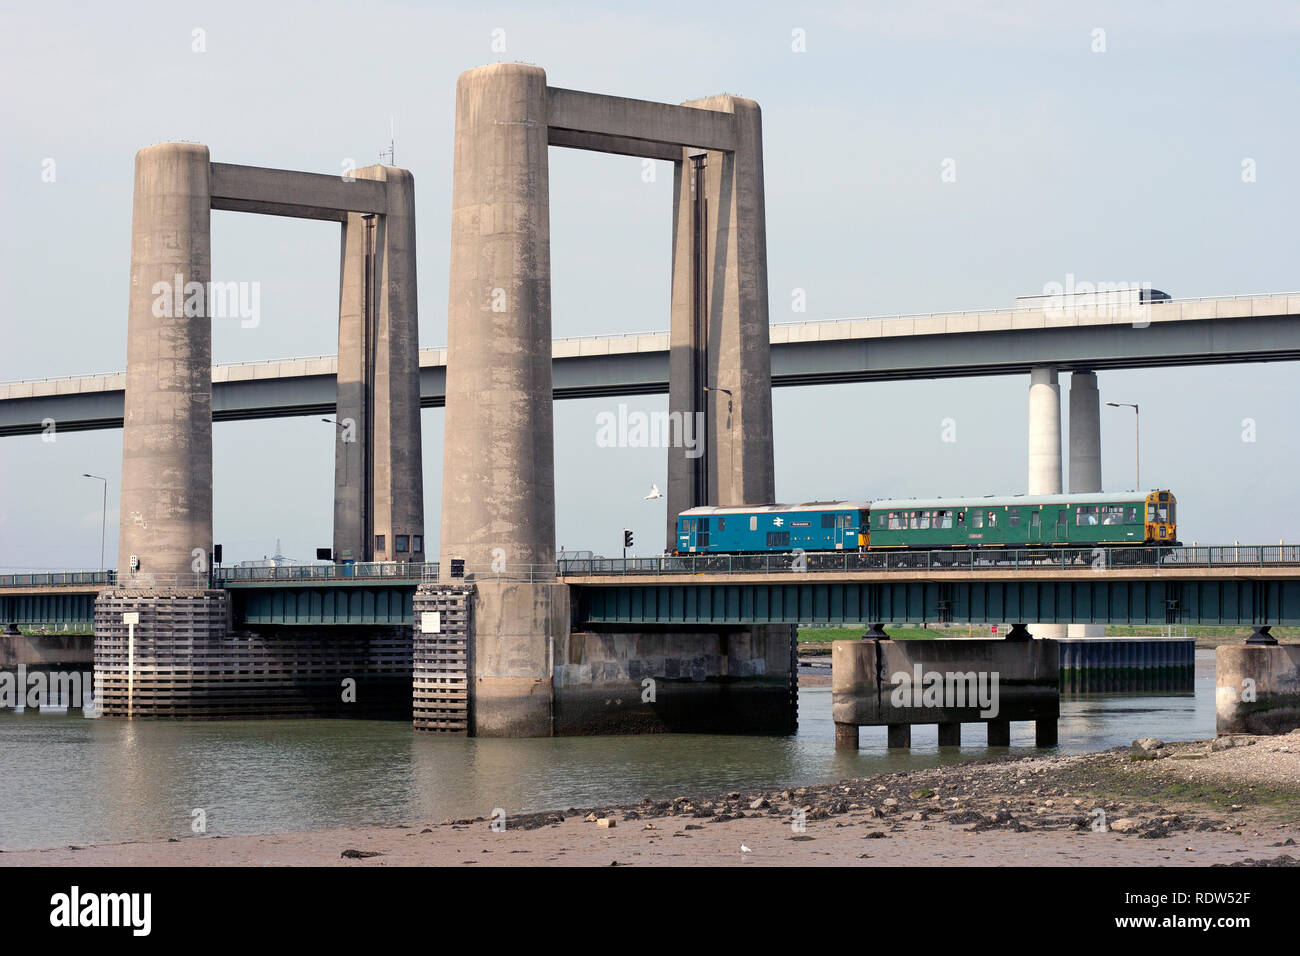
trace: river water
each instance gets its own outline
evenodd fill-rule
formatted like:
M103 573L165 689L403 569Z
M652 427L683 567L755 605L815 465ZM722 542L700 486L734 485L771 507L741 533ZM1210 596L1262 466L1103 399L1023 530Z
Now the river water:
M0 849L18 849L190 835L194 810L203 810L208 835L262 833L348 825L440 821L446 817L487 816L498 806L508 813L637 802L641 799L815 783L987 757L983 727L963 725L963 748L938 750L936 726L916 726L910 752L887 752L884 728L862 728L859 752L835 751L830 687L801 689L799 733L790 737L667 735L509 740L446 738L417 734L405 723L339 720L193 722L122 722L48 713L0 713ZM1062 697L1058 752L1083 752L1123 745L1142 735L1186 741L1214 736L1214 652L1198 651L1195 695ZM1012 724L1012 752L1033 754L1033 724Z

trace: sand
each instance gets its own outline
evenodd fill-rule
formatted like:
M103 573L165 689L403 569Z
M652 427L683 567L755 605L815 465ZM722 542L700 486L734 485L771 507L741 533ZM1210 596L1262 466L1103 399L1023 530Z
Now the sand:
M335 865L340 866L599 866L962 865L1297 865L1300 856L1300 733L1280 737L1236 738L1237 746L1214 751L1212 741L1161 746L1147 760L1134 760L1129 749L1062 757L1003 758L782 791L736 792L617 807L578 808L504 818L504 829L483 818L394 826L359 826L277 834L203 837L2 852L0 865L87 866Z

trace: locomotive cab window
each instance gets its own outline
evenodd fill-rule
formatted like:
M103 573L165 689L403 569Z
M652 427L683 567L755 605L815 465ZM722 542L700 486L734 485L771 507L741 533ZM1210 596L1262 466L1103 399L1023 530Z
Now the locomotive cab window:
M718 525L717 530L721 532L725 530L725 518L719 515L718 520Z
M826 529L832 528L836 526L836 515L832 514L823 514L821 517L821 528Z

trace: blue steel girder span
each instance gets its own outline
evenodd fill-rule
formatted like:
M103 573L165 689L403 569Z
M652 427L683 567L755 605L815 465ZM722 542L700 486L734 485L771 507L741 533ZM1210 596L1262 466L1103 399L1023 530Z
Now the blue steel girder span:
M1300 626L1300 580L1235 578L1194 580L870 581L747 582L670 584L572 584L573 625L730 626L773 624L868 625L879 622L896 624L1018 622L1155 625ZM374 626L410 625L413 583L341 587L326 583L292 586L232 585L235 625ZM91 626L94 595L49 593L0 596L0 622L28 625Z
M1252 626L1300 625L1300 580L1235 580L1045 581L774 582L698 584L573 585L575 625L694 625L807 624L854 626L880 622L896 624L1018 622L1159 625L1170 624Z

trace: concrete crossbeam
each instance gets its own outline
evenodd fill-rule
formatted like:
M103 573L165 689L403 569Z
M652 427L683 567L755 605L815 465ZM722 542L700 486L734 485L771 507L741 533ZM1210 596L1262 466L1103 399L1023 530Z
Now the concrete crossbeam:
M737 148L736 124L729 112L718 112L712 107L684 104L680 106L558 88L546 88L546 125L555 130L571 130L597 137L619 140L638 140L653 144L730 151Z
M387 192L383 183L355 174L353 178L269 168L212 163L212 208L217 209L302 218L345 221L346 213L385 213L387 209Z

